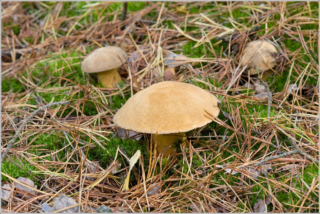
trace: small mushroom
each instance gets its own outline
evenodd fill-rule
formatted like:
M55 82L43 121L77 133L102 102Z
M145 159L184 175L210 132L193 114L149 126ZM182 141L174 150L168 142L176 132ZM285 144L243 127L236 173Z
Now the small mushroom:
M157 149L158 153L162 152L164 148L168 148L163 154L167 156L174 151L172 144L178 141L182 142L186 142L186 137L185 132L189 131L196 128L204 126L212 121L205 115L209 115L205 111L215 117L219 115L218 101L216 97L208 92L194 85L185 83L169 81L166 81L157 83L139 92L130 98L118 111L114 116L113 120L116 125L125 129L132 130L136 132L152 134L153 143L157 142Z
M242 63L242 66L248 65L249 69L247 73L250 75L254 75L258 73L256 70L256 67L259 71L259 73L269 70L276 66L277 62L276 59L276 55L278 51L274 45L269 42L265 41L257 40L247 44L246 48L244 50L241 65Z
M117 70L120 66L126 62L128 58L127 54L121 48L112 46L107 47L99 48L90 53L84 60L81 67L82 71L88 73L97 73L98 80L104 87L111 88L115 87L115 83L119 83L121 81L121 77Z

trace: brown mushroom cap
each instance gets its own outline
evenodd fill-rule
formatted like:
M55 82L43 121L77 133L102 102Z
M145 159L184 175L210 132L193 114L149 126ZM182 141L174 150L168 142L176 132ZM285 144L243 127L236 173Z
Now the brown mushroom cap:
M116 125L125 129L132 130L137 132L155 134L168 134L173 133L186 132L196 128L201 127L212 121L204 115L208 115L205 110L215 117L219 115L219 109L217 106L218 101L216 97L208 92L194 85L180 82L165 81L153 85L139 92L130 98L118 111L115 115L113 120Z
M97 73L106 71L118 68L119 67L124 63L127 61L128 57L124 50L120 49L122 48L112 46L108 46L108 47L99 48L90 53L84 60L81 67L82 71L88 73Z
M242 61L242 65L248 65L248 68L252 68L250 70L250 74L257 74L256 67L261 71L265 71L270 69L274 67L277 63L275 60L275 58L274 54L278 53L278 51L274 45L266 41L257 40L247 44L246 48L244 49Z

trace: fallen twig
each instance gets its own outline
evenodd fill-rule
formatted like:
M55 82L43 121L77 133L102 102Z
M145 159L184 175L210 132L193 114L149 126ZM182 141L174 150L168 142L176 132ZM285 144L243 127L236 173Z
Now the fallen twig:
M25 120L23 122L19 127L11 141L7 144L7 148L6 149L3 153L1 158L1 162L3 162L5 159L9 151L12 147L14 143L19 136L20 133L23 128L27 123L27 122L35 116L38 112L46 109L56 105L61 105L70 104L70 101L60 101L62 102L57 102L46 105L42 107L41 107L29 115L29 117Z
M304 156L308 159L314 162L319 163L319 160L316 159L309 155L305 152L300 149L291 137L290 136L289 140L293 148L293 150L282 154L266 158L263 160L253 165L255 166L255 167L260 165L271 160L272 160L284 157L289 155L296 154L300 154Z
M121 18L121 22L122 22L126 19L127 11L127 6L128 2L123 2L123 8Z

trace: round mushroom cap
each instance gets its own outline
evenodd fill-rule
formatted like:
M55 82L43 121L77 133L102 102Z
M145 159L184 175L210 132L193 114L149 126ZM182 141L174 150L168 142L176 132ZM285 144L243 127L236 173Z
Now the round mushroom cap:
M81 67L82 71L88 73L97 73L115 69L118 68L127 61L128 57L125 51L118 47L110 46L106 47L99 48L90 53L84 60Z
M242 66L247 65L250 70L250 74L253 75L253 74L257 74L256 67L259 69L259 72L268 70L274 67L277 63L274 55L278 53L278 51L274 45L269 42L265 41L257 40L252 42L248 43L244 50L243 55L242 62Z
M130 98L118 111L114 116L113 120L116 125L125 129L131 130L142 133L159 134L165 134L186 132L196 128L201 127L211 122L212 120L208 118L210 113L213 117L217 117L219 113L218 102L217 98L213 95L199 87L190 84L178 82L164 81L153 85L139 92Z

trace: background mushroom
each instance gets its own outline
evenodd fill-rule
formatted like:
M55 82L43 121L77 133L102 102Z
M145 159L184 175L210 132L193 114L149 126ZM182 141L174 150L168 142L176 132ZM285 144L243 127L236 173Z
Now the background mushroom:
M178 141L186 141L185 132L201 127L211 122L211 121L206 115L206 111L215 117L219 115L219 109L217 105L218 101L216 97L208 92L194 85L180 82L165 81L160 83L155 84L139 92L130 98L118 111L115 115L113 120L116 125L125 129L143 133L149 133L153 135L152 137L153 141L157 140L157 151L161 152L165 147L169 146ZM173 152L174 148L170 147L164 154L166 156Z
M242 63L241 61L242 66L248 65L249 71L248 69L248 74L251 75L257 74L256 67L259 71L259 73L272 69L277 63L276 59L276 55L278 51L274 45L269 42L265 41L257 40L247 44L247 45L243 52Z
M118 83L122 80L117 70L120 66L126 62L128 58L127 54L119 47L110 46L108 47L98 48L89 54L84 60L81 67L82 71L88 73L97 73L98 81L104 86L108 88L115 87L115 82Z

